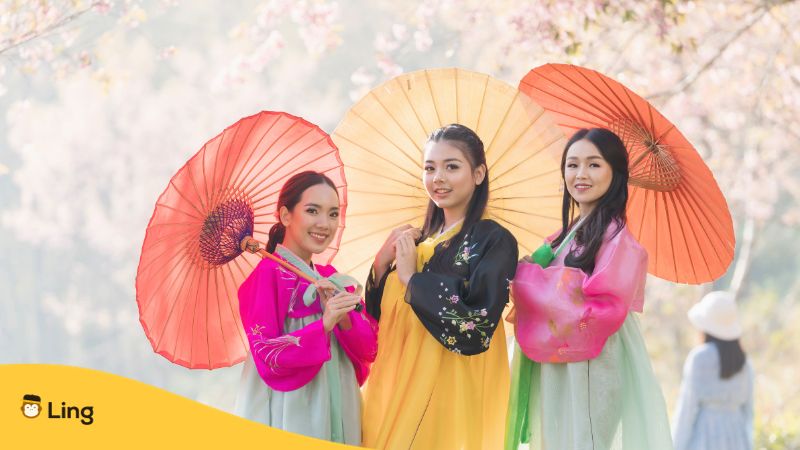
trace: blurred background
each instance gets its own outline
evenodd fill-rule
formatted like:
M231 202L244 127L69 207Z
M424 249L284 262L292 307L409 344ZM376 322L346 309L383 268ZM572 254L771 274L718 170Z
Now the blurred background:
M456 66L489 74L515 85L531 68L547 62L573 63L596 69L620 81L650 101L688 137L714 172L732 211L737 235L737 255L727 274L712 285L685 286L650 278L642 323L648 347L670 411L674 408L684 358L701 337L687 322L686 310L711 288L736 291L745 324L742 342L756 370L756 448L800 448L800 135L800 4L796 1L754 0L639 1L561 0L511 1L435 0L413 1L364 0L176 1L0 0L0 363L58 363L93 368L133 378L225 410L232 409L241 367L191 372L153 353L138 321L134 282L144 232L157 198L174 172L209 139L240 118L264 110L282 110L302 116L331 133L347 108L369 89L400 73L424 68Z

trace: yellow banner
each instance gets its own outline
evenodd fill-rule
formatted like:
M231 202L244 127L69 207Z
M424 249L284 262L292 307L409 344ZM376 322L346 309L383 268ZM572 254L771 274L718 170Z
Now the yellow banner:
M70 366L38 364L0 365L0 448L79 448L84 449L103 448L170 448L175 449L190 448L335 449L358 448L323 441L290 433L253 422L135 380L95 370Z

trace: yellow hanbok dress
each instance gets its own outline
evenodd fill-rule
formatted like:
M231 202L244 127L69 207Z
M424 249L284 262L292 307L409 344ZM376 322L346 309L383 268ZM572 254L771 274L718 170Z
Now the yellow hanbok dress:
M443 264L450 264L453 270L441 270L442 264L429 264L439 244L456 235L460 229L453 229L435 238L430 238L418 245L417 273L410 280L408 290L391 271L377 288L372 276L368 283L367 303L370 309L370 294L379 296L379 330L377 359L364 389L363 430L363 446L381 449L489 449L502 448L509 387L509 367L504 328L498 325L503 308L508 300L508 280L513 277L517 259L517 242L509 232L493 221L481 220L465 235L456 252Z

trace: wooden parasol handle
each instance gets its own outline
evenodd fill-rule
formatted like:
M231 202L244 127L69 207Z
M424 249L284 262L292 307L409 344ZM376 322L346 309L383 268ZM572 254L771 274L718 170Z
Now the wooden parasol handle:
M247 236L240 242L240 250L260 255L263 258L267 258L278 263L283 267L312 284L313 284L317 281L312 278L288 262L268 252L262 247L262 243L258 241L251 236ZM360 303L355 306L355 311L360 312L363 308Z
M250 236L247 236L241 241L240 246L241 250L260 255L261 257L270 259L290 271L313 284L317 280L315 280L286 261L273 255L265 250L260 242Z

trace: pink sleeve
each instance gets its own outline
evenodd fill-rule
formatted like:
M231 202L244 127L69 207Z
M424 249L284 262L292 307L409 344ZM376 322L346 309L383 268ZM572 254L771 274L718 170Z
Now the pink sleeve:
M329 338L320 319L298 330L287 334L283 329L286 312L281 306L281 295L290 295L287 289L280 287L275 264L265 260L261 262L239 289L240 314L245 331L248 338L251 352L260 376L268 386L279 391L290 391L300 388L313 379L324 363L331 358Z
M573 362L591 359L600 354L607 339L620 328L630 310L641 311L647 267L647 254L624 228L613 239L602 246L598 254L593 274L589 277L579 269L557 265L543 269L537 264L520 263L511 289L517 310L516 323L516 336L522 350L531 359L541 362Z
M363 384L368 375L371 364L375 359L377 351L377 340L378 324L366 311L363 299L361 312L352 311L348 313L351 325L350 329L344 330L338 326L333 330L339 344L353 364L359 384ZM337 272L333 266L317 266L320 274L327 277ZM352 293L355 289L348 286L347 291Z
M377 351L377 334L378 328L377 323L367 312L363 301L362 300L362 308L361 312L352 311L348 313L351 324L350 330L343 330L339 327L334 327L334 332L339 343L353 364L359 384L363 384L369 373L369 369L371 364L375 359Z

